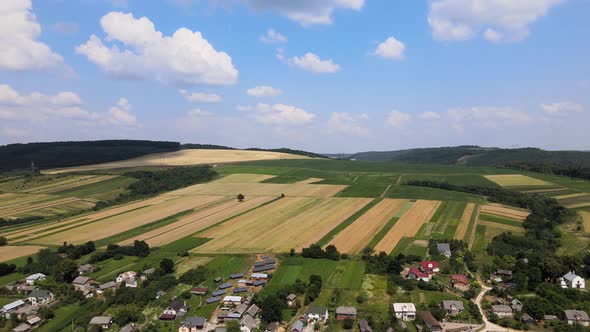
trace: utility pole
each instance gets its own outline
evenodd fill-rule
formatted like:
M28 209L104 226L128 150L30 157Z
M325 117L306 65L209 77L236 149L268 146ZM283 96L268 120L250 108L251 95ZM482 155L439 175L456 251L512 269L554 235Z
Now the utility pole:
M31 160L31 176L34 177L35 175L35 166L34 161Z

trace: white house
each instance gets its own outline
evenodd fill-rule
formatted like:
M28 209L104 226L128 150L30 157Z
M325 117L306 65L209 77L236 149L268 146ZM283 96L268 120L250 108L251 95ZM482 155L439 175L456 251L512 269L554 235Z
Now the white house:
M307 313L308 321L313 321L326 322L328 318L328 310L324 307L316 306L312 306L308 309Z
M561 278L561 287L564 288L574 288L585 289L585 281L586 280L581 277L576 275L575 272L571 271Z
M41 273L34 273L36 274L31 275L26 278L26 282L28 285L32 285L36 283L35 282L43 280L45 280L47 276Z
M416 317L416 308L414 304L412 303L394 303L393 306L394 311L397 318L406 321L414 320Z
M136 277L137 279L137 273L133 271L128 271L118 275L116 279L116 282L120 284L124 282L125 283L125 287L136 288L137 286L137 282Z
M37 289L38 290L34 290L29 294L28 299L32 306L39 306L46 305L50 303L54 300L54 296L51 292L47 290Z

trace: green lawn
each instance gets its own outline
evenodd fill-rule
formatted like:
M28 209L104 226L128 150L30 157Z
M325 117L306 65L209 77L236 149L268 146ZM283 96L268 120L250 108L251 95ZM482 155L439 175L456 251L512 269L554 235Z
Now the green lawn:
M78 305L73 304L60 307L55 312L55 317L48 322L44 324L38 329L35 331L42 332L51 332L68 330L69 324L76 318L78 309L79 309Z
M299 257L285 257L280 260L279 268L274 272L271 280L265 288L270 289L276 289L282 286L293 283L297 278L307 282L310 275L315 274L320 275L325 282L329 279L339 262L325 259L314 259Z
M338 263L335 269L330 277L327 282L326 287L330 288L351 289L360 289L361 287L366 265L364 261L343 260Z

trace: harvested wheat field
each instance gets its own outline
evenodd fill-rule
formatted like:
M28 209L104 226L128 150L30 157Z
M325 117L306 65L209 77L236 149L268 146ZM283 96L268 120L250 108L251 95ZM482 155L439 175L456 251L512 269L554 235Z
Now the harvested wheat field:
M481 225L486 226L486 229L489 229L493 228L508 232L511 232L516 234L523 233L525 229L521 228L512 226L498 223L479 220L477 225Z
M153 154L137 158L121 161L92 165L73 167L53 170L47 173L54 174L94 170L117 169L123 168L153 166L183 166L208 164L229 163L249 161L266 160L293 159L309 159L308 157L297 155L283 153L262 151L238 150L227 150L188 149L172 152Z
M539 193L539 194L546 193L557 192L567 190L569 189L562 187L558 187L556 188L544 189L540 189L521 191L524 193L532 193L530 194Z
M408 201L397 199L385 199L379 203L361 216L353 223L337 235L330 243L336 246L340 252L353 254L359 252L365 248L382 228L395 216Z
M35 202L29 201L29 202L5 208L0 210L0 217L16 217L16 216L32 212L37 210L44 209L57 206L64 205L71 203L84 201L89 203L88 206L94 206L94 202L89 200L85 200L78 198L72 197L68 198L64 198L57 196L53 197L50 197L41 201Z
M418 200L398 221L378 244L375 248L375 252L382 252L391 253L395 248L400 240L404 237L414 237L421 227L432 218L441 202L439 201Z
M253 197L242 202L233 199L201 209L195 212L182 217L178 221L119 243L121 245L127 245L133 243L134 240L144 240L151 246L161 246L190 235L216 224L236 215L243 213L269 201L275 197Z
M573 208L571 209L578 208L586 207L590 206L590 202L581 202L583 203L571 204L565 206L568 208Z
M212 183L199 184L167 193L163 195L170 196L183 196L206 195L225 195L234 196L240 194L247 196L278 196L282 194L286 196L305 197L332 197L347 187L344 185L324 185L302 184L284 184L262 183L228 183L210 182Z
M13 193L12 193L5 193L0 195L0 216L5 211L16 208L24 206L31 206L37 204L45 203L57 199L62 198L56 196L40 194Z
M40 250L45 248L41 246L0 246L0 262L4 262L21 257L33 254L38 252Z
M264 181L276 177L273 175L249 174L231 174L215 181L215 183L259 183Z
M554 184L545 181L523 175L517 174L510 174L508 175L485 175L486 178L494 182L503 187L520 186L550 186Z
M226 222L196 235L197 237L211 238L212 240L192 251L199 253L240 253L287 252L291 249L300 249L316 242L335 227L369 203L372 199L352 198L321 198L287 197Z
M464 211L460 222L457 229L456 230L454 238L456 239L463 240L466 236L473 213L475 210L476 205L473 203L468 203Z
M308 178L308 179L301 181L295 183L300 184L310 184L318 182L325 180L321 178Z
M580 216L581 215L584 228L584 230L586 233L590 233L590 212L584 211L579 211Z
M140 209L145 207L163 202L172 198L162 197L161 196L145 200L138 201L131 203L110 208L96 212L93 212L79 216L74 217L66 220L47 224L47 223L22 230L18 230L8 234L7 239L19 238L18 241L20 242L46 235L80 225L111 217L117 215L125 213L129 211Z
M116 177L117 176L105 175L68 175L66 176L46 176L31 178L18 178L13 180L0 183L0 191L10 192L33 193L50 193L88 184L94 183Z
M191 209L195 209L226 197L214 196L202 196L197 198L193 197L182 197L167 201L144 208L138 210L132 211L63 231L55 234L40 238L35 239L29 242L41 244L60 244L66 241L69 243L77 244L92 240L94 241L112 236L156 221Z
M530 213L528 211L518 210L518 209L497 204L488 204L486 205L482 205L480 211L482 213L505 217L516 220L523 221L527 218Z
M574 198L585 196L588 196L588 193L574 193L576 194L571 194L555 196L553 196L551 197L558 200L562 200Z

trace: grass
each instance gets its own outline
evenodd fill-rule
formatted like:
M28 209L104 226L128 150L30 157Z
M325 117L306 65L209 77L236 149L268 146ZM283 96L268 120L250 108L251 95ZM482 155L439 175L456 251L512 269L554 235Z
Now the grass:
M531 177L556 184L563 187L576 190L590 193L590 181L575 178L571 178L563 176L552 175L537 173L530 172L525 174Z
M482 213L481 213L479 217L480 220L502 224L517 227L522 227L522 222L520 221L509 218L493 215Z
M327 282L327 288L352 289L360 289L362 285L362 281L364 274L366 266L365 262L361 261L351 260L343 260L338 263L334 271L330 277Z
M321 246L327 245L336 235L349 226L355 221L369 210L383 200L381 198L377 198L366 205L358 211L334 228L318 241L317 244Z
M173 253L183 253L191 250L211 240L207 238L196 238L192 236L188 236L165 245L166 246L159 247L161 251Z
M119 273L127 271L132 267L137 260L137 257L128 256L124 256L121 260L117 260L111 259L100 262L96 264L98 271L93 272L87 275L94 279L101 281L108 281L115 278Z
M27 276L26 274L18 273L13 273L11 274L10 274L3 276L0 277L0 285L6 285L21 279L23 279Z
M386 195L387 198L395 198L418 199L450 201L457 201L479 203L485 202L482 196L464 193L455 191L451 191L433 188L402 185L395 185L390 188Z
M407 174L403 176L403 183L406 183L410 181L428 181L445 182L450 184L463 186L464 185L473 185L487 187L498 187L497 184L481 175L471 174L450 175L434 174Z
M461 220L463 212L466 206L466 202L454 202L450 201L448 202L443 202L435 215L432 219L435 223L431 236L438 239L452 239Z
M55 317L48 322L43 325L35 331L42 332L50 332L67 330L68 325L76 318L79 308L76 304L73 304L60 307L55 311Z
M388 186L396 183L399 177L396 175L378 175L361 175L354 178L352 183L350 183L348 187L338 194L337 196L348 197L377 197L381 196Z
M586 235L582 226L579 230L577 221L573 220L558 226L561 233L560 244L562 245L558 248L557 253L559 255L573 255L583 251L588 248L590 241L590 237L587 233Z
M397 245L391 254L395 256L404 252L406 248L412 244L414 240L414 238L410 237L403 237L398 243Z
M315 274L320 275L325 282L329 279L339 262L325 259L314 259L299 257L286 257L280 260L280 264L277 270L273 274L272 278L269 283L265 288L272 290L293 283L297 278L307 282L310 275Z
M93 198L99 200L109 200L114 198L125 191L130 184L136 182L137 179L121 176L96 183L88 184L64 190L56 192L54 194L71 197L78 197Z
M481 225L477 225L476 227L475 236L472 249L473 252L480 252L484 250L485 250L486 242L486 226Z

